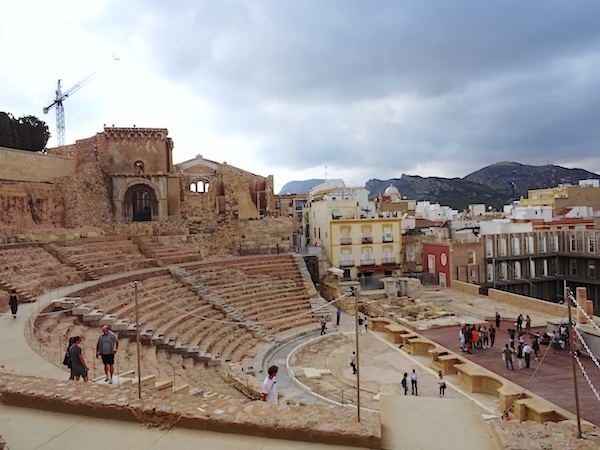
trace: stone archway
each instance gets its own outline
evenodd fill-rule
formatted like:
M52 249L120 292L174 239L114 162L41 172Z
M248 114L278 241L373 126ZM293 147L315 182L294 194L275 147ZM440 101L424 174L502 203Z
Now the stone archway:
M143 184L136 184L128 189L125 194L123 204L123 217L127 220L138 221L152 221L158 214L158 204L156 195L153 189L147 185Z

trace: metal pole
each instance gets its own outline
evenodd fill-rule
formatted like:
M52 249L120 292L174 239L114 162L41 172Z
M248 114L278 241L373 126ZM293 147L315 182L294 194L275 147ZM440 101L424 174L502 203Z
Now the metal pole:
M573 337L572 322L571 308L570 304L571 300L569 291L566 284L566 279L564 282L564 297L567 301L568 317L569 325L568 329L571 352L572 368L573 374L574 390L576 406L577 423L578 431L578 438L582 438L582 434L580 418L580 410L577 377L575 357L576 346L575 345L575 341Z
M355 306L355 325L356 365L356 377L357 399L357 419L359 423L361 421L360 414L360 365L359 342L359 333L358 320L359 316L358 305L358 293L356 289L354 290Z
M137 357L137 361L138 383L138 398L141 398L141 373L140 350L139 325L139 320L138 297L138 281L134 281L135 296L135 305L136 327L136 335Z

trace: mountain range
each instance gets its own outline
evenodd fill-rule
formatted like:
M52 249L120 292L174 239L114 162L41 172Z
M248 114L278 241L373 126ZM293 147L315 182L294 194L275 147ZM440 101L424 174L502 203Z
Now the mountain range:
M402 174L400 178L394 178L386 180L372 179L367 181L365 185L371 198L381 195L390 184L396 187L403 197L419 201L426 200L462 211L470 204L483 204L498 209L512 200L527 196L529 190L555 187L566 182L575 185L582 179L600 179L600 175L578 168L570 169L553 165L533 166L512 162L499 162L488 166L461 178L425 177ZM308 193L309 189L323 182L323 178L301 181L287 182L279 194L294 193Z

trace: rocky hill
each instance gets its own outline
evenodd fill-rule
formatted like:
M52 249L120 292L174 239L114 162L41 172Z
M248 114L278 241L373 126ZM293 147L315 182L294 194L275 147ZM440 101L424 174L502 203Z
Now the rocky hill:
M392 183L404 197L419 200L427 200L449 206L460 211L466 208L468 204L481 203L492 206L498 210L513 199L527 196L528 190L554 187L562 183L578 184L579 180L593 178L600 178L600 175L581 169L569 169L555 165L535 166L524 165L514 162L499 162L486 167L461 178L454 178L450 179L433 177L425 178L417 176L402 175L401 179L382 180L369 180L365 186L369 191L371 197L379 195Z
M562 183L578 184L581 179L600 178L600 175L581 169L570 169L553 165L535 166L525 165L514 162L498 162L470 174L462 178L423 177L403 174L400 178L384 180L372 179L366 182L365 188L370 192L371 198L382 194L390 184L394 185L402 195L410 199L425 200L449 206L460 211L466 208L468 204L482 203L500 209L504 204L508 204L513 198L527 197L528 190L554 187ZM281 193L290 192L303 193L324 180L308 180L303 182L298 181L287 183Z

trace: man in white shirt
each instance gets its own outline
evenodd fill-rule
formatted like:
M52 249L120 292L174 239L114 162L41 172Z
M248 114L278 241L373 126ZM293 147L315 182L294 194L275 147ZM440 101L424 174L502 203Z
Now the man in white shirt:
M278 403L278 396L275 377L276 377L279 368L275 365L271 365L268 370L268 375L265 379L263 383L262 396L262 400L269 403Z
M419 377L418 374L415 369L413 369L410 375L411 379L411 395L418 395L418 389L417 382Z
M528 344L526 344L523 348L523 353L526 365L526 368L530 368L530 364L531 354L533 352L533 348Z

